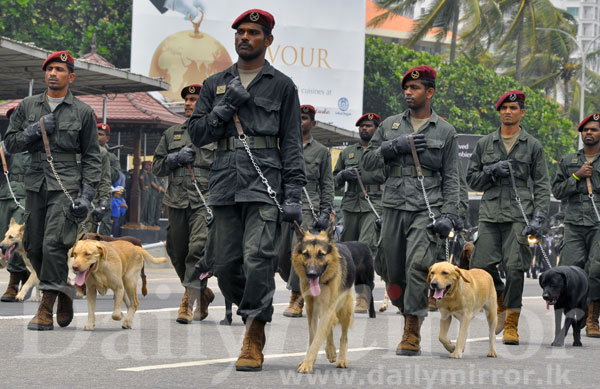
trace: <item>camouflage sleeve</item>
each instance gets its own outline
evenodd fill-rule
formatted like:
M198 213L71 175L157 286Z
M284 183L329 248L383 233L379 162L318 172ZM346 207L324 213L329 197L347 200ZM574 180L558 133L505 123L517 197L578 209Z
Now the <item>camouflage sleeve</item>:
M571 175L568 172L565 161L565 158L562 158L559 163L558 168L552 183L552 192L555 198L559 200L567 199L570 195L578 193L577 186L577 180Z

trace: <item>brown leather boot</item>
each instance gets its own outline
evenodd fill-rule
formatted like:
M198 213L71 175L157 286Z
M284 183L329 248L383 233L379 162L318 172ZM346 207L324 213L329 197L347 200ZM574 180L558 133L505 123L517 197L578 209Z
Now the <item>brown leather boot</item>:
M366 291L362 291L356 295L356 303L354 312L363 314L368 313L370 299L368 298L367 293Z
M60 327L66 327L70 324L73 319L74 315L73 308L73 302L71 298L67 294L59 292L58 294L57 311L56 316L57 322Z
M16 296L19 290L19 284L21 280L20 273L9 272L10 276L8 286L4 294L1 296L0 301L5 302L16 302Z
M181 303L176 321L181 324L190 324L193 319L193 311L192 313L193 301L190 305L188 288L186 288Z
M292 291L290 299L289 305L284 311L283 315L287 317L302 317L302 311L304 303L304 300L300 292Z
M420 347L420 327L423 320L415 315L410 315L406 314L408 315L404 315L405 323L403 336L401 342L398 346L396 350L396 355L413 356L417 356L421 354Z
M210 303L214 300L214 294L211 289L207 287L202 293L194 311L193 320L197 321L201 321L205 319L208 315L208 307Z
M235 364L236 370L239 371L261 371L264 358L262 351L264 347L266 339L264 329L266 323L263 321L248 318L246 322L246 331L241 350L241 352Z
M588 302L588 311L586 319L586 336L594 338L600 338L599 320L600 312L600 300Z
M42 299L39 306L38 310L36 314L29 323L27 327L30 330L38 330L42 331L47 330L53 330L53 308L59 292L55 291L46 291L46 290L42 292Z
M504 329L503 339L503 343L509 345L519 345L518 327L518 323L520 314L520 308L506 308L506 317Z
M503 305L503 296L501 295L497 297L497 323L495 331L496 336L497 335L499 334L504 330L506 318L506 313L507 307Z

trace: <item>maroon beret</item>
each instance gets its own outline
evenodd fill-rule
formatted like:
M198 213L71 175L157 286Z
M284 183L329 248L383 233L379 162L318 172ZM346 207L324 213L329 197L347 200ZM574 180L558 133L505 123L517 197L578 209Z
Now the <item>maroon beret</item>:
M365 120L371 120L379 122L381 121L381 117L378 114L374 113L366 113L360 117L357 121L355 125L356 126L360 126L360 123Z
M200 84L190 84L192 85L185 86L181 91L181 96L184 100L188 94L199 94L202 87L202 85Z
M526 97L524 93L525 92L523 92L519 90L511 90L502 95L496 104L496 110L498 111L503 103L506 101L513 102L520 101L525 102Z
M577 129L580 133L582 131L585 124L591 121L593 121L600 122L600 113L595 113L588 116L582 120ZM8 113L7 111L7 115L8 117Z
M431 66L425 65L421 65L423 66L418 66L407 71L403 77L401 83L403 88L406 82L410 80L428 79L432 80L436 79L437 72Z
M13 106L6 111L6 115L7 119L10 119L10 117L17 107L17 105L15 105Z
M69 65L74 66L74 58L66 51L59 51L52 53L44 62L42 66L42 70L46 70L47 65L52 62L58 62L65 63Z
M97 129L100 130L104 131L108 133L110 133L111 130L109 125L104 123L98 123L97 125Z
M311 105L301 105L300 109L302 114L303 113L307 114L312 113L313 118L316 114L316 109Z
M260 9L252 9L246 11L239 16L232 24L232 28L235 29L243 22L247 22L259 24L264 26L271 30L272 30L275 24L274 17L270 13Z

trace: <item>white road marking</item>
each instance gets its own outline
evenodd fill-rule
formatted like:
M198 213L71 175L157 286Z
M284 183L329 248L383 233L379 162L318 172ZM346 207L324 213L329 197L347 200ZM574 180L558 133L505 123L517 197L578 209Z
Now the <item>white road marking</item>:
M155 370L176 368L201 366L224 363L235 362L237 357L232 358L225 358L208 360L184 362L156 365L151 365L127 368L116 369L119 371L127 371L138 372L150 370ZM264 355L264 359L270 359L292 357L297 357L306 355L306 352L298 352L292 353L274 354ZM366 347L360 348L348 349L348 352L354 352L378 350L387 350L386 348L378 347ZM319 354L325 354L325 350L319 352Z

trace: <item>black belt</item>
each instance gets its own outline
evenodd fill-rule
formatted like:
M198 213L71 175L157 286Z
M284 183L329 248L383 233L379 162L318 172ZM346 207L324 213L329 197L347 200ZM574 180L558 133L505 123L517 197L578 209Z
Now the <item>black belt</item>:
M580 194L576 194L572 195L568 198L568 202L582 202L580 203L589 202L590 200L588 194L578 193ZM600 203L597 199L599 194L595 192L595 197L596 203Z
M73 153L60 153L56 152L52 153L53 161L58 162L77 162L78 158L77 159L78 155ZM45 152L33 152L32 155L32 160L37 161L47 161L47 156Z
M278 148L278 138L273 136L247 136L246 141L250 149L261 149ZM238 148L244 148L243 144L238 138L234 137L230 137L228 138L219 140L217 148L221 151L232 151Z
M373 193L382 192L381 187L381 185L375 184L367 184L365 185L364 185L367 192L369 193ZM349 183L348 188L348 192L363 192L358 184L353 182L354 183Z
M186 167L180 167L173 171L173 177L179 177L190 176L190 172L188 168ZM207 169L196 167L192 168L194 176L199 177L208 177L208 175L209 171Z
M390 170L390 177L401 177L406 176L417 177L418 175L415 166L403 166L405 167L397 166L393 166ZM434 172L426 168L422 168L422 173L424 177L432 177Z
M508 178L501 178L497 180L496 179L496 184L499 185L512 185L512 183L510 177L506 177ZM522 179L516 178L515 177L515 182L517 187L528 188L527 181Z

